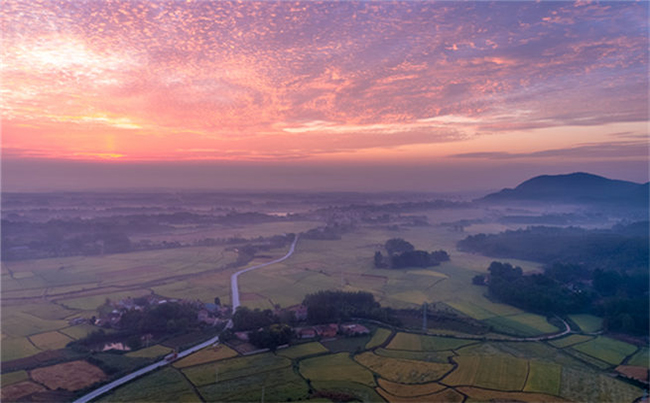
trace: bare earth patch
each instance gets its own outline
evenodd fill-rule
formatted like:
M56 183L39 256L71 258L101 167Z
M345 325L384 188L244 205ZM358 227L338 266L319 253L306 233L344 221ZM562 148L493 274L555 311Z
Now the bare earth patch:
M0 391L1 400L7 402L16 401L21 398L28 396L34 393L47 390L40 385L34 383L30 381L25 381L10 385L2 388Z
M629 378L637 380L648 384L649 376L649 372L648 368L637 366L620 365L615 370L620 373Z
M60 388L66 390L73 391L81 389L103 380L107 378L106 374L99 368L85 361L79 360L36 369L30 372L31 378L53 390Z

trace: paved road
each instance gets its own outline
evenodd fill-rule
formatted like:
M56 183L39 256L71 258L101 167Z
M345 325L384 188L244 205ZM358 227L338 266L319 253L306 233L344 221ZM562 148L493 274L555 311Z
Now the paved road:
M240 298L238 286L238 278L241 274L283 261L290 257L293 253L298 239L298 235L296 235L294 240L287 254L281 258L241 270L235 273L231 277L232 302L233 314L240 305Z
M164 359L116 380L97 389L90 393L83 396L73 403L86 403L116 388L141 376L156 369L169 364L171 362ZM241 270L235 273L231 277L233 311L240 306L239 292L238 287L238 278L240 274L284 261L293 254L298 238L297 234L287 254L281 258ZM216 336L211 339L190 348L179 353L177 359L182 358L218 342L220 337ZM233 325L231 319L225 328L231 328Z

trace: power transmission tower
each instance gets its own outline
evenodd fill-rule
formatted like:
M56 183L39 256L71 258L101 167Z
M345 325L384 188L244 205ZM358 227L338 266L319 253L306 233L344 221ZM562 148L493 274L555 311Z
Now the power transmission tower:
M423 320L422 329L426 334L427 330L427 304L426 301L423 305Z

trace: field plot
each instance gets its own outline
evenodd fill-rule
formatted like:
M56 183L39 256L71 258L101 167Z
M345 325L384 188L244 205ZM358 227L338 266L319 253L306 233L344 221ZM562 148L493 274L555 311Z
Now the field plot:
M2 374L0 378L1 384L3 388L9 385L30 379L26 371L21 370L21 371L10 372L8 373Z
M366 336L354 337L342 337L335 340L327 341L321 343L330 351L334 353L344 352L348 352L352 353L364 348L371 338L371 336L367 335Z
M103 397L98 400L100 402L126 402L130 401L145 402L200 402L199 397L194 393L190 384L178 371L168 367L127 384L119 388L112 393Z
M305 270L305 268L293 268L287 264L292 263L296 255L301 249L302 239L298 244L295 254L287 261L279 264L269 266L242 276L239 280L240 290L243 293L258 295L260 300L267 301L286 307L301 303L306 294L317 292L321 290L336 289L341 287L340 275L329 275L313 270ZM248 305L242 301L243 305Z
M647 367L643 366L638 366L622 365L617 367L616 366L616 371L620 373L629 378L637 380L643 382L648 383L649 377L649 371Z
M410 333L403 333L401 332L396 334L387 347L388 349L412 351L441 351L450 350L474 343L476 341L452 338L428 336Z
M152 290L157 294L172 298L185 299L190 298L195 298L205 302L212 301L215 297L219 297L222 304L230 304L230 271L208 274L182 281L175 281L168 284L152 287Z
M365 385L374 386L375 384L372 373L354 361L345 353L339 353L330 355L302 360L299 365L300 371L304 377L316 381L346 381L359 383Z
M559 348L563 348L586 342L593 339L595 337L584 335L573 334L562 338L549 341L549 343L555 347Z
M574 349L608 363L612 365L617 365L621 363L624 358L636 351L636 347L628 343L601 336L588 342L576 345L572 347Z
M42 350L48 350L64 348L69 342L74 340L68 336L56 331L52 331L35 335L29 337L32 343Z
M394 350L379 348L374 351L374 353L380 356L385 357L401 359L418 361L442 363L444 364L449 363L448 358L454 354L450 351L432 352L414 351Z
M505 391L519 391L523 389L528 369L528 364L526 360L503 355L491 356L464 356L454 357L454 360L460 365L452 373L443 379L443 383L454 385L470 385Z
M388 392L381 388L378 388L377 391L382 397L390 403L458 403L463 402L464 398L461 394L449 388L443 390L439 392L427 395L410 397L396 396Z
M484 322L492 326L495 331L520 336L535 336L548 333L553 333L559 331L559 329L547 322L544 317L530 313L507 316L493 317L485 320Z
M335 392L347 394L357 397L361 401L365 403L372 403L379 402L384 403L385 401L375 390L374 388L360 383L349 381L323 381L319 380L317 381L312 381L312 387L317 391L328 392ZM327 399L328 402L332 400Z
M289 399L292 401L302 400L308 398L308 387L305 381L291 368L285 368L275 371L262 372L248 376L219 382L204 386L199 389L200 393L206 401L225 402L231 401L246 402L254 402L261 401L262 391L264 387L264 400L272 402L286 401Z
M0 400L7 402L13 402L37 392L45 391L46 389L42 386L30 381L25 381L17 383L7 386L3 386L0 392Z
M76 298L60 300L59 302L69 308L81 310L93 310L105 303L106 299L110 299L112 301L118 301L129 297L134 298L150 295L151 291L144 289L138 289L136 290L126 291L109 293Z
M603 370L609 369L612 365L602 360L596 358L592 356L572 348L567 348L563 350L564 352L577 360L582 361L582 362Z
M195 332L180 335L164 341L160 344L167 347L174 349L182 350L206 340L210 337L202 332L195 331Z
M647 347L643 347L633 356L631 358L628 362L627 364L629 365L636 366L643 366L648 367L650 366L650 362L649 351Z
M389 329L381 328L377 328L372 337L370 341L366 344L365 348L370 349L378 346L384 343L392 333Z
M439 392L447 387L437 383L430 383L414 385L404 385L406 384L392 382L382 378L379 378L378 385L387 392L395 396L406 397L411 397L427 395Z
M112 369L113 371L125 374L132 372L135 370L154 362L154 359L141 357L129 357L125 355L108 353L95 353L92 358L101 361L102 365Z
M42 384L54 391L59 388L70 391L74 391L84 388L107 378L106 374L99 368L85 361L79 360L35 369L30 371L30 375L33 380Z
M30 304L20 305L20 311L36 317L41 319L48 320L56 319L58 320L65 319L76 313L76 312L65 308L59 305L52 303L40 303L38 304Z
M168 354L172 351L170 348L159 345L152 346L127 353L126 356L131 357L153 358Z
M533 360L529 362L529 372L524 391L529 392L536 392L558 396L560 392L561 376L562 367L555 363Z
M44 319L25 312L23 306L2 306L2 330L5 334L16 337L28 336L36 334L60 329L68 326L67 321L56 319Z
M609 402L614 403L631 402L643 395L643 390L627 383L608 376L590 371L583 371L571 368L564 367L562 371L562 378L560 395L569 400L583 402Z
M221 344L216 347L210 347L203 349L180 360L173 363L172 365L177 368L183 368L187 367L225 359L234 357L238 355L236 351L225 345Z
M190 274L217 269L235 261L236 253L225 251L225 247L196 247L137 252L100 256L74 257L8 262L8 267L15 273L32 272L33 276L2 283L3 292L11 292L10 296L17 297L19 293L29 292L30 296L41 296L47 291L47 295L54 295L102 285L106 289L95 291L85 297L60 295L55 298L65 299L66 306L74 309L93 310L104 301L106 297L112 298L117 297L109 295L119 290L113 286L134 286L171 276ZM215 296L226 297L227 281L223 283L208 281L201 283L192 283L193 287L175 288L170 284L170 295L174 291L179 292L169 297L185 298L198 296L212 300ZM127 292L127 294L136 297L138 290Z
M596 316L587 314L577 314L575 315L569 315L570 319L579 326L582 331L588 333L596 332L602 329L603 319Z
M297 233L302 232L322 224L321 222L315 221L290 221L286 222L252 223L237 225L214 225L206 228L191 226L166 233L156 234L148 234L141 236L135 235L131 237L134 242L143 239L162 241L177 240L183 242L191 242L210 238L219 239L236 237L241 238L255 238L260 236L264 237L283 234L284 233Z
M490 402L501 402L499 401L508 402L545 403L565 402L568 400L555 396L553 396L536 393L512 392L506 392L489 390L472 387L467 387L463 386L456 389L470 397L469 401Z
M276 351L276 354L290 359L294 359L306 356L329 352L321 343L315 342L311 342L292 346L288 348Z
M468 301L449 301L445 303L449 304L448 305L466 315L478 320L482 320L490 318L497 315L493 312L488 310L478 305Z
M383 378L395 382L407 384L414 384L431 382L439 379L454 367L450 364L432 363L420 361L415 361L378 356L371 352L368 352L355 356L355 360L372 371L378 374Z
M291 361L283 357L278 357L271 353L265 353L247 357L235 358L197 366L189 367L182 370L188 379L196 386L203 386L209 384L214 383L218 372L219 380L224 381L235 378L248 376L259 372L276 370L291 366Z
M2 362L9 361L31 356L40 352L36 347L31 344L27 338L3 338L0 344L1 348L1 356Z
M59 330L59 332L64 334L74 339L80 339L85 337L91 333L95 331L99 330L99 328L90 324L82 324L64 328ZM108 333L111 330L107 329L103 330Z

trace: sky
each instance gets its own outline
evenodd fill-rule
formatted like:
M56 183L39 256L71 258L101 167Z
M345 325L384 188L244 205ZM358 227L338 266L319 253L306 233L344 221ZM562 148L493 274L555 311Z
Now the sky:
M644 182L648 180L648 2L538 2L372 1L282 2L163 1L3 0L0 16L2 24L1 98L2 150L2 187L4 191L71 190L114 188L167 188L450 191L510 187L535 175L586 171L614 178Z

